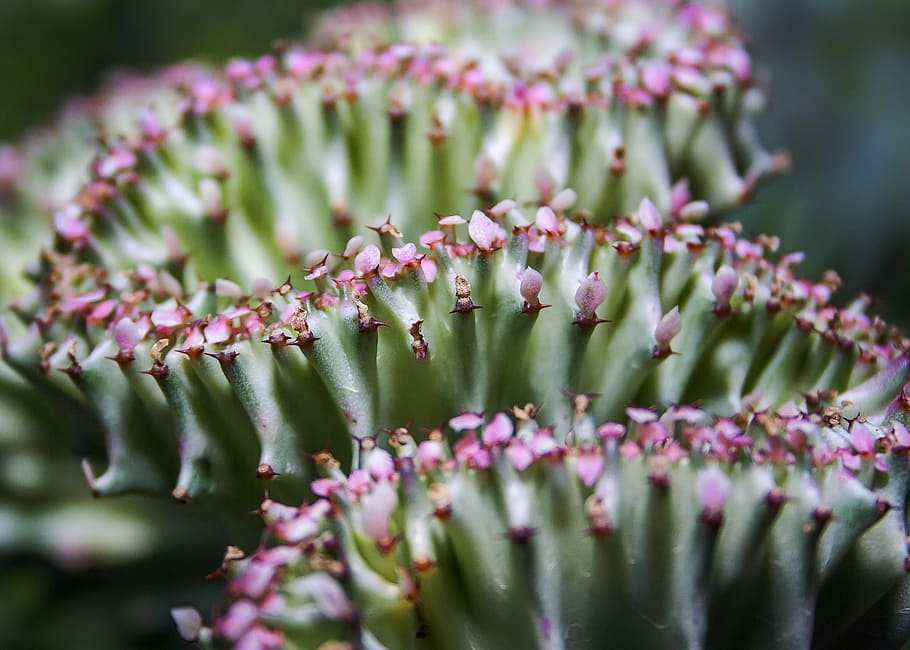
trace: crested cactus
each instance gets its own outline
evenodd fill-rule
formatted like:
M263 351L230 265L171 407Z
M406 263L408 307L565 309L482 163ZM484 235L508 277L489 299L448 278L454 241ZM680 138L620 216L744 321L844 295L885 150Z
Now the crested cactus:
M838 399L852 401L865 418L884 419L910 372L901 341L890 329L864 315L861 301L843 311L827 305L835 277L816 285L793 274L793 256L772 263L763 256L773 239L754 243L738 239L731 228L681 224L668 227L647 198L634 214L603 228L577 223L546 206L523 211L508 200L465 220L455 214L440 218L440 227L407 244L390 222L379 227L375 245L356 237L340 252L313 255L304 286L257 281L248 290L225 278L184 288L165 270L106 274L65 254L46 260L54 288L29 329L6 347L6 363L38 384L84 401L110 437L111 467L97 480L86 466L91 489L101 493L169 489L177 499L256 490L256 477L272 480L271 489L308 478L306 455L325 447L349 463L351 442L402 422L431 427L444 420L451 404L479 412L527 402L543 404L543 414L565 435L571 413L560 392L601 395L592 409L598 418L618 417L631 401L662 407L694 399L717 415Z
M895 646L910 633L905 616L907 556L908 341L856 301L841 309L831 303L836 273L812 283L795 274L800 255L778 255L776 238L742 239L737 224L715 224L786 161L758 146L750 119L763 103L742 39L725 10L669 1L427 2L342 9L319 24L312 47L288 46L254 61L234 60L219 77L195 79L185 90L178 120L161 122L150 112L135 131L106 141L92 164L92 178L54 216L54 240L29 270L36 285L15 300L0 339L2 376L27 400L52 395L80 415L80 425L107 442L108 466L83 461L86 481L94 495L148 492L242 509L260 500L268 538L249 558L231 548L219 573L228 577L230 605L209 628L192 608L173 611L184 639L240 649L333 647L393 648L784 647L832 647L844 641Z
M260 509L271 540L248 557L225 560L231 604L210 630L186 625L186 638L237 643L236 648L607 648L790 648L831 647L846 635L860 633L861 647L884 647L905 633L907 622L893 611L868 631L860 617L906 577L907 555L905 503L910 436L899 420L886 430L844 417L841 412L737 414L733 419L713 418L693 407L673 407L660 414L652 409L628 408L622 422L597 425L590 412L597 399L575 396L571 430L565 444L537 422L538 410L531 406L487 417L467 412L419 435L402 426L362 445L362 466L346 476L328 454L319 459L324 476L312 485L319 498L299 508L265 500ZM175 619L186 622L191 613L177 609Z

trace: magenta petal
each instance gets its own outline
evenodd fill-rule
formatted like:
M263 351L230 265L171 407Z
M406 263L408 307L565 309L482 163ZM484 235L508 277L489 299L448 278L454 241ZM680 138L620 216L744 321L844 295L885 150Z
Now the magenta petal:
M258 609L254 603L248 600L237 600L230 608L224 617L217 622L216 627L216 633L221 636L231 640L237 640L258 620L259 614Z
M592 486L600 476L604 467L604 461L603 456L600 450L596 448L581 449L575 459L575 470L582 482L588 487Z
M659 212L649 198L646 197L642 199L637 212L639 221L644 228L650 231L662 229L663 220Z
M730 481L724 472L718 467L713 465L697 473L695 486L697 497L703 508L714 511L722 510L728 497L730 489Z
M554 234L558 234L559 230L559 225L558 220L552 208L545 206L539 208L536 215L535 225L541 233Z
M857 421L853 426L850 433L852 446L856 452L863 455L872 453L875 449L875 439L869 430L861 422Z
M482 250L489 250L493 249L497 241L499 233L499 229L496 223L479 210L475 210L471 218L468 226L469 234L473 242Z
M594 271L585 278L580 284L575 295L575 302L579 309L581 315L586 318L591 318L595 317L595 310L606 300L607 289L603 282L600 280L598 271Z
M482 438L484 444L491 447L503 445L507 443L512 436L514 429L512 422L504 413L497 413L483 431Z
M483 423L483 417L481 413L466 412L449 420L449 427L455 431L458 432L469 430L478 429Z
M356 255L354 263L356 270L362 275L366 274L375 270L379 265L381 257L380 251L377 246L370 244Z
M519 471L523 471L529 467L535 460L534 455L531 450L523 440L515 438L511 440L505 451L505 455L514 468Z

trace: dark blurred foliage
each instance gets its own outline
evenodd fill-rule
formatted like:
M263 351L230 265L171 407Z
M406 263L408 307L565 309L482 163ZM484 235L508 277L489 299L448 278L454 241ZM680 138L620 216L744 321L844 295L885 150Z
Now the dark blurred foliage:
M338 2L330 0L1 0L0 5L0 139L8 139L50 115L59 103L74 92L90 92L105 70L117 67L144 69L187 58L217 62L234 55L250 56L265 52L276 39L299 37L304 25L315 12Z
M844 297L863 291L881 300L880 311L910 330L910 99L910 3L906 0L729 0L752 39L759 59L772 73L773 102L760 127L767 145L789 149L794 164L791 173L760 191L755 204L739 214L748 231L780 234L784 250L802 249L808 255L802 271L816 277L826 268L836 269L845 280ZM27 128L47 119L68 95L91 92L106 71L118 66L144 70L188 57L216 63L232 55L253 55L267 50L275 39L298 37L311 14L337 2L330 0L0 0L0 140L18 137ZM184 647L173 632L166 613L169 605L195 604L207 612L216 601L220 583L203 581L204 574L216 566L227 539L247 544L255 543L251 536L225 530L210 517L185 509L180 517L194 525L192 551L182 550L178 536L148 560L110 567L66 568L55 565L38 553L0 557L0 647L9 648L131 649Z
M749 232L764 231L782 236L784 250L802 250L807 256L801 272L817 277L828 267L837 271L846 283L840 294L842 300L864 291L879 301L878 312L910 332L910 125L910 1L898 0L728 0L752 40L758 61L770 70L772 103L761 125L765 143L786 148L793 158L790 174L775 180L759 195L756 204L739 214Z

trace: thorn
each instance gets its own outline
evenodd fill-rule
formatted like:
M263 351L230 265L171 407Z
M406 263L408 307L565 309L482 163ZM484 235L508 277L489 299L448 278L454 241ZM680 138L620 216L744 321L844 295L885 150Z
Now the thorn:
M165 364L155 364L148 370L144 371L140 371L140 374L145 374L153 377L156 379L160 379L166 377L169 373L169 367Z
M270 464L262 463L257 466L256 475L257 479L264 480L270 480L276 476L279 476L280 474L274 471Z
M831 520L833 514L830 508L823 506L817 506L812 513L812 517L820 529L825 527Z
M174 500L179 503L184 504L188 503L190 498L188 490L184 487L177 487L172 491L171 495Z
M521 407L515 405L510 409L514 418L519 421L528 421L534 419L542 407L531 403L528 403Z
M384 235L388 235L397 238L402 238L402 233L398 228L391 223L391 215L388 215L384 223L377 227L367 226L368 229L372 230L382 237Z
M893 509L893 505L887 500L881 497L877 497L875 501L875 506L877 517L880 519L886 515L889 511Z
M574 394L567 390L563 389L561 391L570 401L573 405L577 416L582 416L586 413L590 406L593 398L600 397L601 393L588 393Z
M471 297L471 285L463 276L456 274L455 281L455 287L456 301L454 309L449 312L450 314L454 313L467 314L482 307L473 304Z
M517 543L521 545L525 545L531 537L533 535L537 532L535 529L525 525L519 526L511 526L506 535L510 541Z
M784 492L780 488L775 486L766 495L764 499L765 504L775 513L779 511L781 507L787 503L788 499Z
M183 354L189 359L194 361L198 361L202 357L204 353L204 348L201 346L195 346L193 347L176 350L178 353Z
M583 329L593 329L598 325L604 323L610 323L613 321L606 319L602 319L596 316L586 317L579 313L572 322L572 324Z
M544 309L551 307L553 305L547 304L540 304L533 306L526 301L525 300L522 309L522 313L529 314L535 314Z
M204 354L218 361L222 368L224 368L231 365L240 354L234 350L226 350L216 353L204 353Z
M422 320L417 320L409 327L409 334L411 335L412 339L411 347L417 361L421 361L426 360L428 353L428 344L421 332L421 327L424 321Z

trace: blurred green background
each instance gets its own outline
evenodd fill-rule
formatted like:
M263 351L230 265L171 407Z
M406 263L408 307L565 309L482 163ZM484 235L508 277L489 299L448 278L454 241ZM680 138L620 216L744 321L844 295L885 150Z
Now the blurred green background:
M748 233L769 232L782 236L784 250L804 250L808 255L802 271L817 278L824 269L834 268L845 281L842 300L864 290L880 301L878 311L910 331L910 136L910 82L910 3L906 0L728 0L751 35L758 61L770 70L773 101L760 127L767 146L787 148L794 162L790 174L761 191L755 204L739 213ZM0 0L0 141L18 138L26 129L48 119L63 100L75 93L90 93L113 67L147 69L185 58L216 62L232 55L254 55L267 49L275 39L299 36L311 15L335 1L323 0ZM0 648L130 649L183 647L167 620L166 605L194 603L206 612L216 600L220 584L201 579L217 566L227 540L254 543L250 537L227 532L216 518L185 508L180 511L178 529L160 544L160 550L147 561L103 567L58 564L27 550L0 557ZM119 507L149 507L145 502L125 500Z

